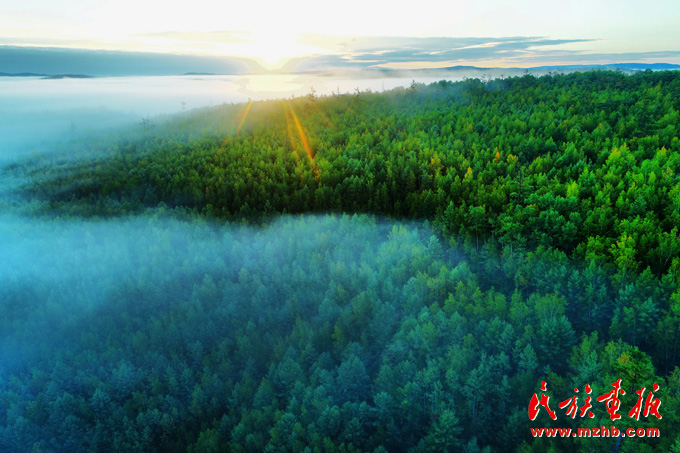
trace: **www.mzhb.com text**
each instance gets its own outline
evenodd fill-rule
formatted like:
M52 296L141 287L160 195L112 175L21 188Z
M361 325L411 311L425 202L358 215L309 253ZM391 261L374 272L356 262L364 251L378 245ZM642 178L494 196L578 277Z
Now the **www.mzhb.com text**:
M580 428L576 429L568 428L530 428L533 437L564 437L618 437L619 435L623 437L660 437L660 430L657 428L629 428L624 430L620 430L613 426L609 428L603 426L595 428Z

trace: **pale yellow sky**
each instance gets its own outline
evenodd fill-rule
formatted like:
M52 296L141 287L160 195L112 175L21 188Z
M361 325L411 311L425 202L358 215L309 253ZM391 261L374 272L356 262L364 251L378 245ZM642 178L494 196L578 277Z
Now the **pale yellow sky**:
M291 58L312 55L344 55L341 49L330 47L321 40L300 39L300 34L371 37L486 37L543 37L570 42L549 44L544 48L532 49L530 57L523 63L516 53L506 60L500 52L489 56L474 53L457 60L457 64L509 66L539 65L543 57L549 65L558 60L571 65L576 61L594 62L583 53L604 61L606 53L643 59L642 54L653 52L676 52L650 56L655 61L680 63L680 35L677 31L680 15L677 0L658 0L652 5L632 0L577 0L561 2L518 0L511 2L496 0L478 1L426 0L417 2L348 0L332 3L308 0L253 2L232 2L205 0L177 3L164 0L24 0L0 5L0 45L62 46L79 48L226 55L254 58L270 68L279 67ZM442 60L406 62L401 56L399 61L389 61L391 66L440 65Z

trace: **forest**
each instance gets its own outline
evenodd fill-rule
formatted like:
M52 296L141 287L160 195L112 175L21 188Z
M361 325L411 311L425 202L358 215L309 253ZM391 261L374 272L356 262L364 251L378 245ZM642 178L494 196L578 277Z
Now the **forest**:
M1 168L0 218L0 450L23 452L98 451L282 452L511 451L680 452L680 71L647 71L630 74L606 71L418 84L383 92L357 91L303 97L225 105L144 120L134 128L99 137L74 137L56 144L53 151L16 159ZM534 435L537 428L613 428L653 434L603 437Z

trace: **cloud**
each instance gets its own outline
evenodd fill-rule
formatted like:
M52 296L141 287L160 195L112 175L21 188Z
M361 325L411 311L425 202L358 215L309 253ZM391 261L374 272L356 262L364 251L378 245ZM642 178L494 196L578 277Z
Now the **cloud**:
M45 46L46 39L40 37L6 37L0 37L0 46L33 46L40 47ZM87 48L96 44L95 42L79 39L55 38L49 38L49 47L66 47Z
M333 38L316 35L305 35L300 38L307 43L322 47L335 54L337 63L351 64L378 67L388 64L401 63L447 63L457 61L479 61L505 59L522 56L534 52L536 48L552 47L569 44L595 41L590 39L552 39L541 37L470 38L418 38L396 37L362 37L358 38L342 37Z
M545 37L524 37L520 36L496 38L488 37L432 37L428 38L406 37L366 37L332 36L313 34L303 34L298 38L302 43L322 49L319 54L291 61L285 68L292 71L306 71L351 68L387 68L444 67L464 64L482 67L486 65L498 66L501 61L503 66L523 66L554 64L574 64L613 63L640 61L661 61L680 58L680 51L611 53L594 53L588 49L578 50L568 50L568 45L596 42L598 39L556 39Z
M180 55L153 53L114 51L100 51L84 49L51 48L0 46L0 72L13 73L29 72L43 74L84 74L98 76L170 75L175 75L193 72L205 72L221 74L237 74L247 72L249 66L243 61L235 58L192 55Z
M495 67L528 67L552 65L573 65L642 62L665 62L674 63L680 61L680 51L605 53L596 51L599 39L560 39L536 36L487 37L448 37L336 36L316 34L299 34L289 42L298 52L280 56L287 62L279 71L290 72L310 72L358 69L433 69L464 65L484 68ZM248 52L262 50L261 45L252 46L254 36L251 32L235 30L218 30L207 32L193 32L171 31L159 33L134 35L130 38L144 44L138 49L152 49L156 52L97 51L82 49L40 49L36 47L0 46L0 72L75 73L98 75L152 75L181 74L187 72L209 72L223 74L265 71ZM233 58L226 55L242 55ZM73 44L65 41L61 45Z
M590 53L577 51L559 50L561 51L543 52L538 51L510 60L513 62L525 64L530 63L540 64L544 65L548 63L581 64L605 64L639 62L657 62L680 58L680 51L629 52L619 53Z
M281 70L284 72L308 72L332 70L341 68L350 69L367 69L375 64L371 61L350 60L347 56L332 54L325 54L323 55L317 55L306 57L301 57L293 59L287 62Z
M139 37L162 38L168 38L182 41L205 42L241 43L249 40L253 33L246 31L214 31L208 32L192 31L188 32L178 31L170 31L166 32L133 35Z

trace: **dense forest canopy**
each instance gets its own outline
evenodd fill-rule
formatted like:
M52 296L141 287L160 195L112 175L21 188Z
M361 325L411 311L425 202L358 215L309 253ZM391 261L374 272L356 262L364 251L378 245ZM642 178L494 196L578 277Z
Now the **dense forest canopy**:
M0 220L4 260L0 265L0 333L0 449L20 451L303 451L533 451L589 449L595 451L680 451L680 350L680 167L680 72L646 72L629 76L616 72L593 72L413 85L383 93L361 92L248 103L188 112L166 120L152 119L119 136L61 143L55 153L16 161L2 170L8 187L0 205L6 213ZM531 427L583 428L659 428L660 438L586 438L532 437ZM643 387L659 401L661 417L628 417ZM572 417L557 405L581 390L581 409L589 384L593 417ZM605 403L596 401L622 379L621 420L613 421ZM554 422L544 407L533 422L526 414L533 394L550 394Z

